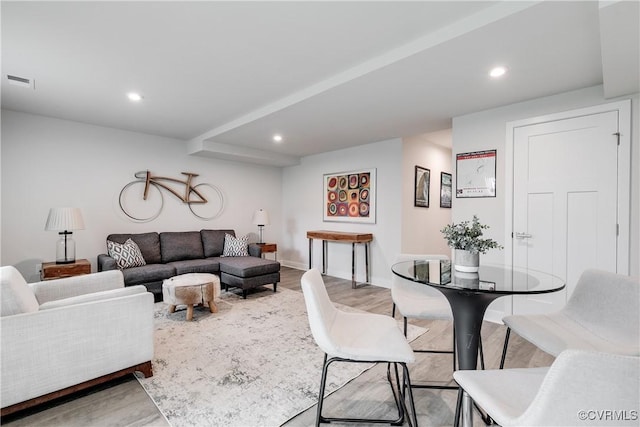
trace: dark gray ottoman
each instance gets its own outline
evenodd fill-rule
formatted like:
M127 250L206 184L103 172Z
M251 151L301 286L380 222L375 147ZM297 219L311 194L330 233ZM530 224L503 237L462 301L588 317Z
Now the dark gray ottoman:
M263 285L273 284L273 289L276 293L278 283L280 279L280 263L273 260L269 260L252 256L247 256L243 257L219 257L221 283L225 285L225 290L228 290L228 286L234 286L242 289L244 298L246 298L248 290Z

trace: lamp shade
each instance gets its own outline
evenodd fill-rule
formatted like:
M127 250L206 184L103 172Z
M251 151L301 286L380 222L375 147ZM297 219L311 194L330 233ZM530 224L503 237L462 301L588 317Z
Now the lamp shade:
M47 220L45 227L45 231L56 231L79 230L83 230L85 227L80 208L74 208L64 207L62 208L51 208Z
M256 210L253 216L253 221L252 221L254 225L259 225L261 226L270 224L268 212L262 209L258 209L260 210Z

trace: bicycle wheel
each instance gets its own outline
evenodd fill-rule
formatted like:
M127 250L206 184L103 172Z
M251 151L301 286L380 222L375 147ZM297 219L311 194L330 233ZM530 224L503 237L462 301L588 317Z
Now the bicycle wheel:
M224 197L222 191L217 187L213 185L205 183L201 183L193 187L193 189L189 195L191 199L199 200L198 195L193 193L196 191L208 202L204 203L200 203L192 202L188 203L189 208L194 215L199 218L205 220L210 220L218 217L224 209Z
M148 222L153 220L158 217L162 210L164 202L162 193L159 187L151 181L146 201L143 199L145 186L145 180L136 180L125 185L122 189L119 196L119 204L121 209L126 216L135 221L142 222Z

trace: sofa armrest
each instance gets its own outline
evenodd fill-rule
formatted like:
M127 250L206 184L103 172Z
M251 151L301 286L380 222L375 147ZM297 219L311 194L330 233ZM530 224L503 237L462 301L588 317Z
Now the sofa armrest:
M117 264L115 259L106 254L99 254L97 258L97 268L98 272L103 271L116 270L118 269Z
M0 318L2 358L1 371L1 384L2 408L17 403L68 387L152 360L153 356L153 315L154 299L151 293L146 292L132 295L4 317Z
M258 244L254 243L250 243L249 245L248 243L248 251L250 256L259 257L263 256L262 255L262 247Z
M43 310L73 305L95 301L106 300L124 296L138 294L148 292L144 285L137 285L128 287L114 289L105 291L97 292L61 299L50 301L40 305L39 309Z
M50 301L58 300L86 294L105 291L124 287L124 279L121 271L115 270L52 280L32 283L29 284L40 305Z

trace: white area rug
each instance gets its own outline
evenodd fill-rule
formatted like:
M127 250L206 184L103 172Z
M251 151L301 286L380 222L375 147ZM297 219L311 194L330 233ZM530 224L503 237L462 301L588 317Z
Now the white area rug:
M186 309L169 314L165 303L157 303L155 309L155 356L153 362L153 378L137 378L173 427L192 426L278 426L317 403L323 357L324 353L316 346L310 331L303 296L300 292L283 289L275 293L268 291L250 294L247 300L232 294L224 293L218 305L219 312L213 314L201 307L195 309L193 322L185 322ZM372 366L367 364L332 364L327 381L327 395L336 390ZM410 339L415 339L427 330L423 328L410 327Z

